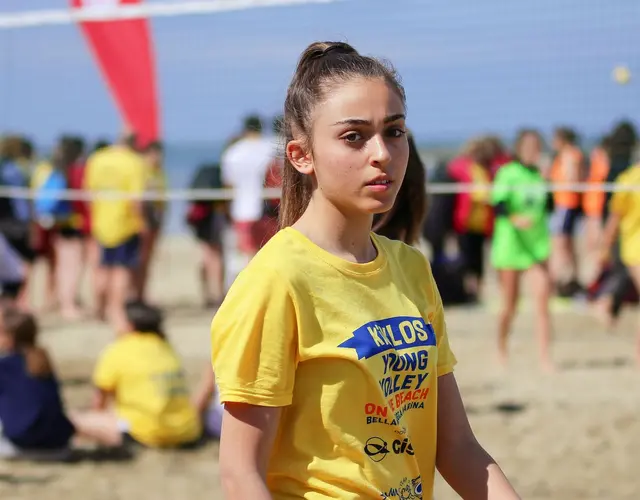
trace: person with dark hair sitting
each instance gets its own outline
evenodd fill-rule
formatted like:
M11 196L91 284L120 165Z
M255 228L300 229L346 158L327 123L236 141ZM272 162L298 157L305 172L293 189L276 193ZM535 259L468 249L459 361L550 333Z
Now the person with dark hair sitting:
M129 442L133 442L150 447L182 447L198 442L202 433L201 423L195 408L191 403L181 361L167 340L163 328L163 315L159 309L138 301L126 303L125 308L129 332L120 335L116 341L104 350L95 369L93 379L96 390L93 403L93 411L75 416L74 421L102 436L104 440L115 446Z

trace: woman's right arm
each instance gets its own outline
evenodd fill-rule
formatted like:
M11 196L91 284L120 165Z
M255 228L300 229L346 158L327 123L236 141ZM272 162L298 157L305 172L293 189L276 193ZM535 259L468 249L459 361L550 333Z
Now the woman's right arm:
M225 499L230 500L272 500L266 484L266 471L277 431L282 408L256 406L242 403L226 403L223 419L223 430L220 445L220 473Z
M278 436L282 409L292 404L298 356L297 315L296 303L287 276L271 268L257 267L255 259L239 274L212 322L212 365L224 410L221 435L220 454L221 479L226 500L271 500L266 481L268 466L275 440Z

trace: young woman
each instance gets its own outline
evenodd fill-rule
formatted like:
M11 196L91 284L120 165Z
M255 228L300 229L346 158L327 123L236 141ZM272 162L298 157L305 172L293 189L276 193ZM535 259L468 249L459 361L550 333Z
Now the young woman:
M221 399L225 405L220 450L221 476L227 499L340 498L431 498L435 467L463 498L519 498L496 463L478 444L469 425L454 376L455 358L449 347L442 305L427 261L418 250L371 233L373 215L390 210L401 185L409 156L405 125L405 94L393 70L375 59L361 55L345 43L314 43L303 52L285 102L286 153L280 230L254 258L236 280L212 324L212 360Z
M516 310L520 293L520 278L525 271L531 276L536 305L537 334L541 361L545 369L552 370L552 364L549 351L550 337L550 318L549 305L551 285L547 262L552 247L548 225L549 198L545 189L545 182L537 167L541 152L542 140L538 132L533 130L522 130L516 141L516 160L504 166L497 172L492 199L495 208L496 218L492 247L492 264L499 272L504 304L499 319L498 350L500 360L504 365L507 360L507 343L509 332Z

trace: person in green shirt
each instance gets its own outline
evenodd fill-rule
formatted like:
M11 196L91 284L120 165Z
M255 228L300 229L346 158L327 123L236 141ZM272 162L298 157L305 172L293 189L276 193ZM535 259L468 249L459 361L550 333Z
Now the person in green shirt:
M525 271L529 272L532 281L537 323L536 328L541 362L544 369L551 371L553 366L550 354L550 343L551 333L549 304L551 293L551 281L547 262L551 252L551 238L548 225L549 199L544 180L537 166L542 148L542 139L538 131L526 129L520 132L515 145L516 160L500 168L495 176L492 198L496 216L491 253L492 266L498 270L503 299L499 322L498 343L498 352L501 363L506 364L508 356L507 340L520 295L520 280Z

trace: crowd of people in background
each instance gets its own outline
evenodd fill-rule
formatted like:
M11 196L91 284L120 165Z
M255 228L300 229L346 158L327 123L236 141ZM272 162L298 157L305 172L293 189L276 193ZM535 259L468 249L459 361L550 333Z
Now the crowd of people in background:
M543 136L536 130L521 130L510 153L496 136L477 137L463 147L461 154L437 168L430 178L437 183L469 184L475 188L452 194L432 196L423 236L431 243L435 275L444 299L450 302L476 302L482 299L486 242L491 239L491 262L498 273L502 294L498 341L500 360L507 362L506 340L519 298L520 275L525 271L532 273L541 353L543 364L550 366L549 348L551 333L549 301L552 296L593 301L606 329L614 327L623 303L637 303L640 283L636 276L640 246L640 197L631 191L636 184L634 161L638 143L637 133L633 124L625 121L615 125L610 133L590 153L583 150L576 132L567 126L556 129L551 140L551 153L545 160ZM446 243L452 235L458 242L458 258L453 262L446 256ZM577 248L580 227L585 227L587 251L578 256ZM576 184L587 184L590 189L585 191L576 188ZM605 184L614 186L614 190L602 189ZM581 267L587 267L592 273L581 272ZM637 357L640 362L640 336Z
M20 136L6 136L0 143L0 280L3 304L0 316L0 431L17 448L60 448L75 436L111 446L130 440L149 446L184 446L197 442L205 428L218 435L222 408L216 399L215 378L210 368L205 369L195 398L190 399L180 363L164 334L161 310L149 304L148 289L151 267L168 209L167 202L143 198L147 193L161 194L168 188L161 143L138 144L134 133L125 132L114 144L101 140L91 148L78 136L62 136L48 158L38 157L31 142ZM632 123L617 124L593 151L584 151L575 130L563 127L556 130L550 142L552 154L546 161L544 136L534 129L521 130L511 150L496 136L477 137L465 144L458 155L427 172L412 138L408 171L393 209L374 220L374 232L417 246L422 239L429 243L433 272L445 304L482 302L487 261L498 273L502 294L497 337L499 360L507 363L507 341L519 298L521 275L531 273L541 364L552 370L550 301L552 296L592 298L607 327L613 326L623 303L636 301L640 282L640 192L625 188L640 188L640 166L633 166L638 137ZM204 307L217 308L225 296L224 236L228 227L234 231L237 250L247 263L278 230L278 197L263 198L263 188L278 188L282 182L282 117L275 117L270 133L259 116L248 116L240 133L229 140L220 157L198 167L190 185L194 189L234 188L232 201L203 199L190 201L184 217L202 251L199 269ZM33 266L40 259L46 267L45 312L57 310L67 321L93 317L110 323L119 336L99 360L94 377L96 392L92 412L65 413L51 362L37 343L38 328L32 300ZM582 282L581 261L576 252L576 234L583 218L589 258L596 260L595 274ZM426 196L426 178L430 182L473 185L476 189ZM80 299L80 283L85 273L91 279L92 309ZM64 189L87 193L90 199L67 200L59 195ZM576 183L589 183L594 189L583 193L571 188ZM597 187L611 182L622 188L613 194ZM134 366L148 375L142 382L128 371ZM42 400L18 398L20 392L44 395ZM450 240L457 241L457 258L451 258ZM548 183L568 188L549 192ZM107 409L115 403L119 420ZM640 332L636 357L640 364ZM49 425L33 417L42 414ZM149 400L161 393L166 400ZM160 393L147 384L161 385Z

